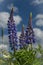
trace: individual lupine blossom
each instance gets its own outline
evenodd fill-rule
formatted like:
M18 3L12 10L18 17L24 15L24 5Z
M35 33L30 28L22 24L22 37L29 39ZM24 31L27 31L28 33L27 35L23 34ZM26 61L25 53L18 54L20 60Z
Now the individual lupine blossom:
M29 44L35 43L35 37L32 25L32 14L31 12L29 18L28 27L26 28L25 39L26 43Z
M22 25L22 29L21 33L19 37L19 39L20 45L19 43L20 48L26 47L25 46L25 36L24 29L24 25Z
M17 41L18 43L17 38L17 31L14 19L13 18L13 7L10 14L10 16L8 22L8 32L9 36L7 37L9 37L9 41L11 50L14 50L18 48L18 46Z

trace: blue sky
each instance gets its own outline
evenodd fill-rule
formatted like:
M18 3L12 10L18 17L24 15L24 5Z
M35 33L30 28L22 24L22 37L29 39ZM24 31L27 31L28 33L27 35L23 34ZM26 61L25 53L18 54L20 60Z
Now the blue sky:
M38 43L41 43L43 45L43 0L0 0L0 35L1 35L1 28L3 26L4 29L4 42L6 42L5 39L7 40L8 37L7 37L8 36L6 31L7 31L7 22L10 14L10 10L11 10L12 6L14 7L14 20L15 20L15 24L17 25L18 36L20 34L21 28L23 23L25 27L25 30L28 24L28 21L29 21L29 14L30 14L30 12L32 12L33 16L32 16L32 24L33 24L33 28L35 32L35 34L38 41ZM1 39L1 36L0 36L0 39ZM0 42L3 40L0 40ZM37 33L37 34L36 33ZM8 42L8 41L7 42Z

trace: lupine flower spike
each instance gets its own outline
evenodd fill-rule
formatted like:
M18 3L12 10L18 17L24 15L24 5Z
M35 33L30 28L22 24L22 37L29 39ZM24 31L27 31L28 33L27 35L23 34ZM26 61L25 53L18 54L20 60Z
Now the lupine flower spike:
M24 29L24 25L22 25L22 29L19 39L20 44L20 48L23 48L25 45L25 36Z
M26 35L25 33L26 43L29 44L35 43L34 33L32 25L32 14L31 12L29 18L28 27L26 29Z
M17 38L17 31L14 19L13 18L13 7L11 10L10 16L8 22L8 32L9 36L7 37L9 37L9 41L11 50L17 49L17 41L18 43Z

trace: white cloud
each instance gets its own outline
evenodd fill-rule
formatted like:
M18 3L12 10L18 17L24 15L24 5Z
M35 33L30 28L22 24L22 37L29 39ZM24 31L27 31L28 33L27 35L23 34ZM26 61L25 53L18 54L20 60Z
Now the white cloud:
M8 35L4 35L3 37L3 41L2 39L1 35L0 38L0 44L2 44L2 41L4 45L5 44L8 44L9 43L8 40Z
M14 12L18 13L19 11L17 7L12 4L11 4L6 7L10 10L11 10L13 6Z
M19 45L19 37L21 33L22 32L17 32L18 42Z
M36 25L41 27L42 25L43 27L43 20L42 19L38 19L40 20L37 20Z
M15 15L17 16L14 16L15 24L18 25L22 20L22 19L19 15Z
M33 0L32 4L34 5L38 5L43 3L43 0Z
M8 46L4 44L0 44L0 49L6 49L7 51L8 47Z
M0 12L0 27L6 28L7 26L7 22L10 14L7 12ZM22 19L19 15L15 15L17 16L14 16L15 24L18 25L22 20Z
M43 31L42 30L38 28L34 28L35 34L35 35L41 39L42 38L43 40Z
M22 32L17 32L17 36L19 37L21 33Z
M4 29L7 25L7 22L9 17L9 13L7 12L0 12L0 27L4 27Z
M43 19L43 14L36 14L38 15L34 18L37 19Z
M42 30L38 28L34 28L35 35L37 42L38 43L42 45L43 47L43 30Z
M35 18L36 22L36 25L41 27L42 25L43 27L43 14L37 14Z
M4 35L4 37L3 37L3 41L2 41L2 37L0 36L0 49L8 50L9 49L8 35ZM3 42L3 43L2 43Z

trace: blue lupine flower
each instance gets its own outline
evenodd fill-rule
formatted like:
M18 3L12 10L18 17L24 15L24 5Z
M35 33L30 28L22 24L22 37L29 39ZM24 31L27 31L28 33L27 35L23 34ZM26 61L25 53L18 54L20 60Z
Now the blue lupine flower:
M15 23L13 19L13 8L12 8L9 19L8 24L8 31L9 37L8 35L9 39L10 46L12 50L16 49L17 43L18 42L17 39L18 39L17 36L17 32Z
M22 31L20 37L19 38L20 46L19 44L20 48L23 48L25 45L25 39L24 28L24 24L22 27Z
M23 47L23 45L21 44L19 44L19 49L22 49Z
M28 27L26 29L25 37L26 39L25 40L27 44L35 43L35 37L32 25L32 13L30 13L30 19L28 23Z

